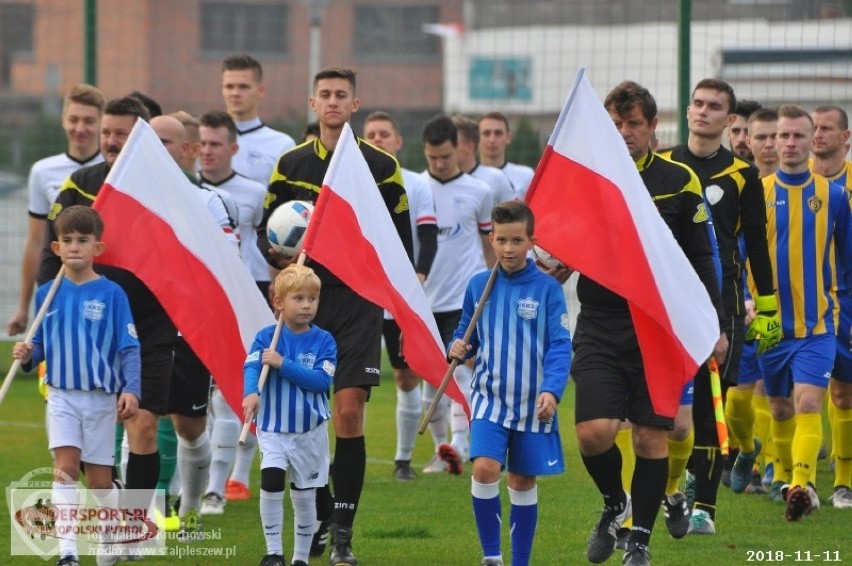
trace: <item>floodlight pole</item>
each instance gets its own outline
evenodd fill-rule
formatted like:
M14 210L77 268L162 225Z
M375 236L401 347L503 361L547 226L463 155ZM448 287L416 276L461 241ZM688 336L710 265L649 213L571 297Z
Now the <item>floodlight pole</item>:
M84 0L84 82L93 86L97 84L97 0Z
M688 134L688 128L686 114L686 109L690 102L691 90L691 80L690 75L691 63L690 59L691 53L691 36L692 0L678 0L678 7L678 88L677 118L679 143L686 143Z

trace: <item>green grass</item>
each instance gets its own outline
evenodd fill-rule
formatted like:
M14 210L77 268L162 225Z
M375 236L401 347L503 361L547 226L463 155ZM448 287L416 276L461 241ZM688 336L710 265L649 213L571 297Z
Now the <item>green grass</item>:
M375 389L368 407L366 439L368 454L366 481L355 526L354 549L361 565L478 565L481 556L470 504L469 476L421 475L417 482L397 483L392 477L395 442L394 405L396 392L387 371L382 386ZM718 506L717 536L673 539L668 535L660 513L651 547L655 565L711 564L715 566L747 564L749 551L812 552L839 551L841 562L852 563L852 552L842 540L848 540L851 514L831 508L824 500L822 509L800 523L788 524L783 518L783 508L762 497L739 495L722 488ZM568 471L560 476L539 479L540 516L532 564L585 564L585 541L600 508L600 496L585 471L578 455L572 424L573 391L571 386L560 411ZM37 394L32 376L18 376L0 410L0 476L5 487L33 469L50 464L44 431L44 405ZM265 552L256 499L251 501L229 503L223 516L204 517L204 529L221 531L221 539L195 545L236 549L232 564L256 565ZM38 557L10 556L10 525L7 511L0 518L0 564L42 564ZM419 470L429 459L433 444L428 434L418 440L414 460ZM292 546L292 510L285 500L285 550L289 556ZM823 496L828 497L832 483L825 461L820 463L819 485ZM0 343L0 370L5 377L10 360L8 343ZM216 564L224 558L182 557L180 564ZM151 566L173 564L177 558L147 558L143 564ZM508 517L508 498L503 487L504 516ZM254 472L252 490L257 494L259 474ZM504 554L508 555L508 533L504 528ZM327 564L327 558L312 560L311 565ZM620 551L608 563L620 563ZM790 556L781 562L792 565L795 556ZM94 564L93 558L84 558L84 564ZM5 489L1 504L7 509ZM180 546L170 540L169 547Z

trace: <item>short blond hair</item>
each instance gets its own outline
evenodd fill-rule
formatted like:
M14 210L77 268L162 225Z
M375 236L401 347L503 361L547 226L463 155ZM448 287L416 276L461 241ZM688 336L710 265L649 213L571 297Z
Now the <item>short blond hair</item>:
M321 287L321 282L319 278L312 269L303 265L294 264L287 267L276 276L274 283L275 296L281 300L285 298L288 293L294 292L299 290L306 289L310 292L315 294L319 294Z

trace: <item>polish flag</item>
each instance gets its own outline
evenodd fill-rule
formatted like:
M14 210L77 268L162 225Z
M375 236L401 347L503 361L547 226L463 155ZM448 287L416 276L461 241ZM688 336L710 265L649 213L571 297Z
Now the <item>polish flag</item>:
M584 69L580 69L537 169L526 199L534 213L539 244L566 264L626 299L629 305L642 355L650 394L655 412L672 418L676 413L683 386L709 357L719 336L718 317L705 288L654 205L623 140L584 74Z
M390 312L401 329L403 355L412 370L437 388L448 369L445 352L430 306L382 198L349 124L344 127L332 157L305 236L304 253L324 266L360 296ZM446 393L467 408L467 404L454 380L450 380ZM346 249L341 252L341 244L345 242Z
M147 122L138 120L93 205L104 219L106 251L97 261L131 271L153 292L190 346L210 371L228 403L237 415L242 415L243 374L242 370L246 355L257 332L275 321L267 304L232 243L194 192L200 190L186 178Z

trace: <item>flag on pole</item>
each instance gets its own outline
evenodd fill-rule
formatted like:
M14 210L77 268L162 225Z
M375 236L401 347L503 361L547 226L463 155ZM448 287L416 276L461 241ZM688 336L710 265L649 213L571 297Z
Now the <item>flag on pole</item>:
M307 256L323 265L361 297L389 311L401 329L403 354L411 369L432 385L438 388L449 365L429 303L396 230L348 122L342 132L332 157L305 236L304 251ZM466 402L454 381L447 388L448 395L468 408ZM341 251L343 241L347 247Z
M719 336L718 317L705 288L654 205L623 140L584 74L584 69L580 69L539 164L526 198L535 215L539 244L563 262L627 300L637 334L652 403L657 414L673 417L677 410L682 387L708 358Z
M93 205L104 219L106 251L97 261L131 271L153 292L192 349L210 371L228 403L237 415L242 415L243 365L247 352L258 330L275 322L270 310L235 248L195 193L198 189L186 178L147 122L138 120Z

